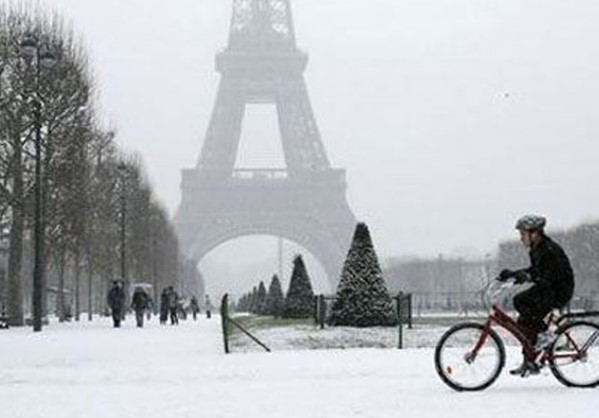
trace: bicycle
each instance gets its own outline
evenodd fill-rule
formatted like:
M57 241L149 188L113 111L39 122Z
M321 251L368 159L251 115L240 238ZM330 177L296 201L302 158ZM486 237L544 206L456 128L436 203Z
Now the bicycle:
M446 331L439 340L435 349L435 364L436 370L443 382L453 389L459 391L479 391L487 388L495 382L505 365L506 353L503 339L492 327L498 326L513 335L521 345L526 358L534 359L539 368L548 366L556 379L565 386L587 388L599 386L599 325L581 318L599 315L599 312L572 313L561 315L552 311L546 320L551 330L555 327L554 339L545 349L537 350L519 328L515 320L509 316L501 306L499 300L505 299L505 290L512 287L514 283L500 283L493 280L484 292L494 299L488 317L484 323L468 322L455 325Z

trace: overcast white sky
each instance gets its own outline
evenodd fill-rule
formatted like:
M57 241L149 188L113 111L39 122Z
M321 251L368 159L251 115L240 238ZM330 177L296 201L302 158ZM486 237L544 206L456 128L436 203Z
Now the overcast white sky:
M311 56L305 76L327 153L335 166L347 168L348 199L359 220L369 222L376 245L382 256L485 253L494 249L499 240L514 236L513 225L520 213L539 212L549 217L550 227L569 226L599 217L599 3L596 0L291 0L299 46ZM140 150L159 195L173 213L179 202L180 169L195 166L218 87L219 75L214 70L214 53L226 46L232 0L47 0L45 3L62 11L85 40L100 83L102 110L119 129L119 141L131 150ZM254 155L280 155L280 145L262 132L273 131L260 108L242 138L243 150L253 149ZM252 166L251 151L244 158ZM261 146L255 136L266 137Z

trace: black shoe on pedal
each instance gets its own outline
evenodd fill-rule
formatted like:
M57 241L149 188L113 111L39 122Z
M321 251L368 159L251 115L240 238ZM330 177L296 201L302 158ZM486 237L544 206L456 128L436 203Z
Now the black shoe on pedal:
M533 361L525 360L518 368L508 371L512 375L523 377L527 377L532 375L536 375L540 373L540 367Z

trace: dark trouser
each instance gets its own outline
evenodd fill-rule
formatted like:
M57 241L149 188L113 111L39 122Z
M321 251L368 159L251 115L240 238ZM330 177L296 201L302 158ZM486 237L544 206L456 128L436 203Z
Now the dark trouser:
M135 313L136 317L136 321L137 327L143 327L144 319L144 310L136 310Z
M112 312L113 326L118 328L120 325L122 317L122 310L119 308L112 308Z
M179 324L178 323L177 308L169 308L170 314L171 325Z
M166 308L161 308L160 315L160 322L161 324L165 324L167 322L168 316L168 309Z
M552 290L542 287L538 285L534 285L533 287L515 296L513 301L515 309L519 312L518 324L533 346L536 344L537 334L546 330L548 325L544 322L545 316L555 307L559 307L555 300Z

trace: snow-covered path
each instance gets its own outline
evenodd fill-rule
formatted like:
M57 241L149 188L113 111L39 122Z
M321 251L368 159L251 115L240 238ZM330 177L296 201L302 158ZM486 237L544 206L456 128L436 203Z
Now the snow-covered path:
M438 379L433 369L431 349L370 349L231 354L223 355L219 317L207 321L203 316L199 322L183 321L179 327L160 327L153 321L145 329L135 329L130 318L121 329L112 329L106 320L63 325L54 324L39 334L23 329L0 332L0 418L171 418L188 417L227 418L231 417L260 418L324 417L331 418L364 417L380 418L387 417L543 417L557 416L583 418L596 416L599 409L599 389L577 390L564 388L548 374L526 380L503 375L494 386L482 393L456 393L445 387ZM512 364L519 359L513 354L509 360Z

